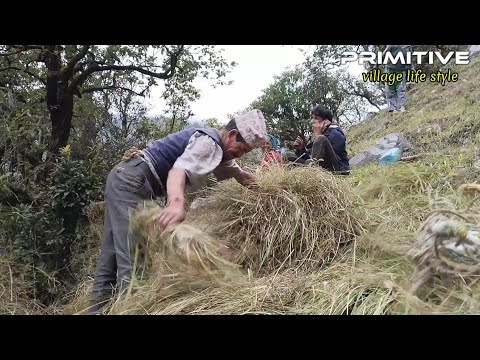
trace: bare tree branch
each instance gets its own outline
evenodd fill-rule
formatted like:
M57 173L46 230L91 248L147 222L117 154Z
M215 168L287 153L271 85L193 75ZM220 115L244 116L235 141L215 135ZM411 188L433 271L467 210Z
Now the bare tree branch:
M1 67L0 72L10 70L22 71L38 80L39 81L46 85L46 80L42 79L41 77L26 69L22 69L17 67L9 66L10 67L2 68Z
M174 76L179 58L185 46L181 46L179 50L170 56L170 67L166 71L161 73L153 72L138 66L130 65L102 65L101 67L99 62L92 62L89 67L75 78L73 80L70 86L72 90L83 85L83 84L89 76L95 72L108 71L114 70L115 71L135 71L150 76L161 79L168 79Z
M75 74L83 69L83 67L91 62L91 60L84 60L86 61L81 61L76 64L73 70L73 75L75 75Z
M79 61L85 57L90 47L90 45L84 45L80 51L75 55L71 59L63 70L63 75L65 79L69 79L72 77L74 68L75 66Z
M166 79L171 78L174 74L174 70L172 66L166 71L162 73L158 73L150 71L140 67L132 65L125 65L127 66L119 65L107 65L99 67L97 71L117 70L120 71L136 71L146 75L161 79ZM172 60L176 65L177 60Z
M166 72L160 73L155 73L137 66L129 65L124 66L120 65L110 65L100 66L95 62L82 73L75 78L70 85L72 89L81 86L88 77L95 72L108 71L108 70L127 71L136 71L146 75L152 76L161 79L168 79L174 76L175 70L170 67Z
M111 90L115 90L117 89L126 91L135 95L144 97L146 89L139 93L131 89L119 86L113 85L109 85L111 86L97 87L93 87L87 88L82 90L81 93L91 93L97 91Z
M371 105L376 107L379 110L381 110L379 106L371 99L371 96L366 93L362 93L355 89L353 89L349 92L348 93L349 95L353 95L361 97L367 100Z

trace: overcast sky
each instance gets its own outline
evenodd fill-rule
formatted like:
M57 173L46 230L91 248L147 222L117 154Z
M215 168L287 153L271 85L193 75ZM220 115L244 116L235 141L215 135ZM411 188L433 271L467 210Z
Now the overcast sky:
M222 124L228 121L227 114L243 109L262 94L262 90L272 83L275 75L279 75L288 68L292 68L304 61L304 55L299 49L303 49L309 52L313 50L314 46L274 45L229 45L221 47L225 50L223 54L229 63L234 60L237 64L228 76L228 80L233 80L234 84L227 86L220 86L215 89L210 86L211 82L204 80L197 81L196 84L201 91L201 98L190 106L194 114L193 119L217 118ZM153 89L149 102L151 106L150 115L161 115L166 109L165 104L161 97L163 86L159 86ZM353 73L359 73L357 67Z

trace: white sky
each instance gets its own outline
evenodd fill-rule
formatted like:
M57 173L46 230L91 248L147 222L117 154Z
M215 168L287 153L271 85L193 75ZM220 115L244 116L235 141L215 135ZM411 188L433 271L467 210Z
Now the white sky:
M190 105L194 115L193 120L199 119L216 118L222 123L228 122L227 114L243 109L262 94L262 90L268 87L273 81L274 75L279 75L288 68L292 68L304 61L304 54L298 49L302 48L308 52L313 50L314 46L276 45L229 45L225 46L218 46L224 49L223 55L229 63L234 60L237 64L226 78L234 81L232 85L219 86L215 89L211 86L211 82L202 78L194 84L201 90L201 98ZM158 115L163 113L166 109L164 101L161 97L163 86L159 86L153 89L148 103L152 106L149 115ZM362 69L356 64L355 68L351 72L359 75Z

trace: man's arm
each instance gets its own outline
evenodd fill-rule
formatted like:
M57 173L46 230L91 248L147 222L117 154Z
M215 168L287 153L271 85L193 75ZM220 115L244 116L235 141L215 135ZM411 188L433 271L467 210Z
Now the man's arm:
M185 170L178 168L172 168L169 172L167 180L167 206L163 211L158 218L158 220L163 227L166 228L184 220L186 215L185 204L185 198L184 194L186 181L186 174Z
M183 154L177 159L169 173L167 179L167 206L159 217L160 223L165 227L183 221L186 215L185 211L185 189L188 178L190 184L194 188L201 187L207 174L214 170L216 166L220 163L222 156L222 150L209 136L199 132L193 134Z
M230 178L235 178L235 180L244 186L248 187L255 186L256 183L254 175L242 169L234 160L230 160L221 164L215 169L213 173L217 180L221 181Z
M307 151L307 146L304 139L299 136L298 136L294 142L293 146L295 150L295 154L298 158L302 158L303 160L307 160L311 157L310 156Z

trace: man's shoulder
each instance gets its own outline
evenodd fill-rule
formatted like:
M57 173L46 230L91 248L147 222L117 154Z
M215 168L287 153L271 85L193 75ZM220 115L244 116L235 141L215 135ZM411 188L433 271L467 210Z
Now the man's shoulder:
M327 128L326 133L340 134L344 137L345 137L345 133L343 129L337 125L331 125Z
M220 145L221 138L220 135L220 131L216 129L212 128L195 128L195 134L197 134L197 136L202 135L207 136L213 139Z

